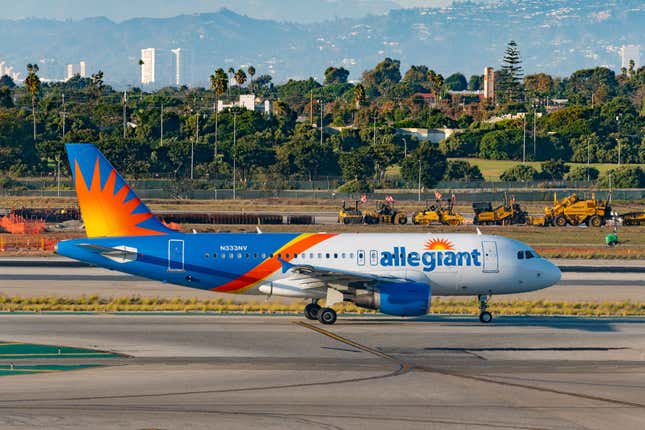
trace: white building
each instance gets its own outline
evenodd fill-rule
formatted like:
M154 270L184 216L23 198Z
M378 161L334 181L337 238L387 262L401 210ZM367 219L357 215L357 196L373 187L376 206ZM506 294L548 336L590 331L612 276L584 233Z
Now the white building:
M621 68L629 69L629 65L631 60L633 60L635 64L635 69L638 69L640 66L640 45L623 45L619 50L621 61Z
M74 68L73 64L68 64L66 67L66 80L69 80L73 78L74 74Z
M141 50L141 59L144 63L140 66L141 68L141 83L145 85L147 84L151 84L155 82L155 56L156 52L155 48L147 48Z
M254 94L246 94L244 95L240 95L238 101L229 104L225 104L222 100L218 100L217 107L217 111L221 112L226 109L234 107L240 107L249 110L263 113L267 115L271 115L271 104L269 100L264 100L266 101L260 103L256 103L256 98Z
M181 55L181 48L175 48L177 49L172 49L171 51L175 56L175 84L178 86L182 85L179 83L181 82L180 77L180 69L181 61L180 63Z
M79 66L79 73L81 78L85 78L86 76L86 62L84 61L80 61Z

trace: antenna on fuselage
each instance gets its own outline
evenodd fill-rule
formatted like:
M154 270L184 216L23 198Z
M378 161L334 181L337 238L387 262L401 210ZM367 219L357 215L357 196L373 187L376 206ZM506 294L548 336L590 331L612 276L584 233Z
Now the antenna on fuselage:
M482 233L478 227L476 227L477 235L480 236L482 235Z
M256 226L256 228L257 234L261 234L263 233L259 226Z

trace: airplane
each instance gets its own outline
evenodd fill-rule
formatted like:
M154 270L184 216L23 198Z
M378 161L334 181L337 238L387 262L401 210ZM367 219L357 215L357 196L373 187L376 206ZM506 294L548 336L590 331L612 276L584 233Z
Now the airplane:
M475 296L479 298L480 322L490 323L493 317L488 308L489 296L527 292L549 287L561 279L560 269L521 241L494 235L431 233L262 233L258 226L257 233L184 233L173 230L162 223L136 195L132 189L99 150L93 144L69 143L66 148L87 238L60 241L55 247L58 254L97 266L176 285L217 292L300 298L309 302L304 309L304 317L325 324L334 324L338 317L332 306L342 302L351 302L360 307L395 316L423 316L429 312L432 296ZM324 308L318 303L325 300Z

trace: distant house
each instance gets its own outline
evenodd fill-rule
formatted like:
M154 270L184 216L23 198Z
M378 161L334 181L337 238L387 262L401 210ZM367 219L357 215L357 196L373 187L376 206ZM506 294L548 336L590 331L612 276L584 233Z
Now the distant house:
M243 94L245 95L240 95L238 101L226 104L223 100L218 100L217 107L217 111L220 112L227 109L235 107L240 107L249 110L258 112L263 113L268 116L271 114L271 103L268 99L263 102L259 102L256 98L255 94Z
M411 136L415 137L420 141L429 141L433 143L438 143L443 140L458 132L464 131L462 129L442 128L433 129L421 128L399 128L395 130L397 134L405 136Z
M415 102L423 103L426 104L430 105L434 105L437 103L437 99L434 93L415 93L412 97Z

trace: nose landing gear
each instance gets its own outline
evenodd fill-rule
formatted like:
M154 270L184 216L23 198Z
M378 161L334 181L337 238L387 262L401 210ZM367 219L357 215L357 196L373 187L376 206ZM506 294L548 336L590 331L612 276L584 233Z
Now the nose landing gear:
M478 298L480 302L480 311L479 318L482 323L489 323L492 321L493 317L491 313L487 311L488 306L488 302L489 296L487 295L479 295Z

